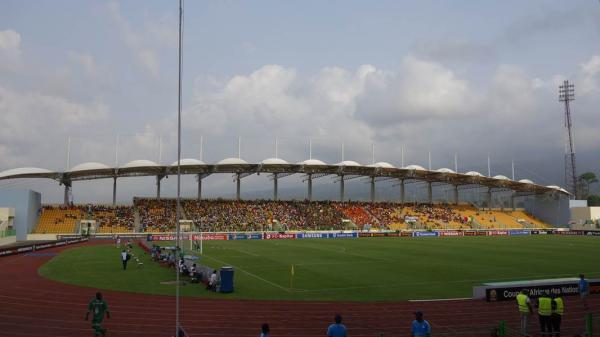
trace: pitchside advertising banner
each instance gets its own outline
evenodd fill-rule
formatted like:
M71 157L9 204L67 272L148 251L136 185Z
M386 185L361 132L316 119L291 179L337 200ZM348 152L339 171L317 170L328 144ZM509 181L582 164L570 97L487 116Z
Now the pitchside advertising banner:
M10 248L0 249L0 257L5 256L12 255L45 249L67 245L81 242L88 241L88 238L79 237L79 238L68 239L60 240L60 241L28 245L29 246L14 247Z
M516 297L522 289L528 289L530 293L530 298L537 298L543 295L550 296L552 295L563 296L579 295L578 284L576 280L575 281L548 285L533 285L517 287L508 287L490 288L486 289L486 297L487 301L512 301L516 300ZM589 289L591 294L600 294L600 280L595 280L593 281L589 281Z

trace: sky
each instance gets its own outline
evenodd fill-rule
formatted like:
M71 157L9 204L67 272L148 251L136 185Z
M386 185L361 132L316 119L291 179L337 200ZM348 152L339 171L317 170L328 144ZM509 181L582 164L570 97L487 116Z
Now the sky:
M274 143L278 140L278 156L292 163L309 158L308 142L312 139L312 156L328 163L341 162L341 143L345 144L344 159L370 165L373 159L401 166L404 147L404 163L428 167L431 152L431 168L454 167L454 155L459 157L459 172L474 170L487 174L487 159L489 155L492 175L501 174L511 177L511 161L515 162L515 179L527 178L544 185L564 185L565 130L562 105L558 101L558 86L565 78L575 84L576 96L572 111L579 172L592 171L600 175L600 1L590 0L556 1L238 1L187 1L184 6L182 155L212 163L238 155L238 137L242 137L241 158L253 163L274 156ZM178 1L42 1L28 2L7 0L0 2L0 171L18 167L39 167L60 171L87 161L121 165L134 159L148 159L169 164L176 160ZM110 179L74 184L74 202L109 202L112 196ZM61 202L63 192L57 182L42 180L0 181L0 189L29 188L41 192L44 202ZM119 180L118 200L129 203L133 196L154 195L153 178L131 178ZM203 185L206 196L232 196L236 191L230 175L209 176ZM243 181L244 197L251 197L271 186L266 176L252 176ZM194 177L183 178L183 196L195 195ZM305 187L300 176L280 181L281 188ZM175 179L166 179L162 194L175 196ZM338 189L330 178L321 180L322 189Z

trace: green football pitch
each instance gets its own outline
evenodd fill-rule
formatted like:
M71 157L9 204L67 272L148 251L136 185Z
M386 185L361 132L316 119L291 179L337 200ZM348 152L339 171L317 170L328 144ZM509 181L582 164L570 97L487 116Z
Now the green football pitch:
M206 241L200 263L215 268L233 265L235 272L235 292L231 294L211 293L198 284L188 284L180 288L183 295L219 298L286 300L319 300L386 301L416 299L431 299L471 297L473 286L486 282L574 277L583 272L588 278L600 277L598 258L600 254L600 237L536 236L508 237L412 238L386 238ZM174 271L154 263L138 246L134 250L144 264L138 266L132 259L127 271L121 270L119 251L114 245L101 245L67 249L41 267L39 273L44 277L67 283L95 288L168 295L174 294L174 285L161 283L175 280Z

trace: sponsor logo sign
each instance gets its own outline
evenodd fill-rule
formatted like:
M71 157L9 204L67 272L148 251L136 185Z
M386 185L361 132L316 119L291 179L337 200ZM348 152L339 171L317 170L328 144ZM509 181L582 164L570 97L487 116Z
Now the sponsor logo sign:
M514 301L519 293L522 289L528 289L530 293L529 296L532 298L536 298L542 296L552 296L550 295L567 296L578 295L579 293L577 281L575 281L558 284L547 285L549 284L533 285L518 287L502 287L486 289L486 297L487 301ZM590 293L600 293L600 281L590 281L589 284Z
M439 236L439 232L413 232L413 237L435 237Z
M530 231L524 230L510 230L509 233L509 235L513 236L518 235L530 235Z
M489 230L488 232L487 230L487 235L490 236L502 236L509 235L509 232L505 230Z
M262 239L262 234L260 233L230 233L228 236L228 240L239 240Z
M459 231L440 231L439 234L441 236L462 236L464 235L463 232Z
M328 237L331 238L357 238L358 236L359 235L355 232L351 232L353 233L328 233Z
M296 234L288 233L265 233L263 237L263 238L267 240L274 239L294 239L296 238Z

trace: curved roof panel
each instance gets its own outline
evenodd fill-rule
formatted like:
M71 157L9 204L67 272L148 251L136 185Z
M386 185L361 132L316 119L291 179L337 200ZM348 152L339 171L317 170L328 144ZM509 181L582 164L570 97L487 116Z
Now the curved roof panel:
M373 167L386 168L396 168L393 165L387 162L378 162L372 165Z
M528 179L522 179L517 182L528 184L534 184L534 182Z
M180 165L183 166L189 166L206 165L203 161L195 159L190 158L180 159ZM177 166L177 160L170 165L171 166Z
M288 162L282 159L278 158L269 158L262 161L261 164L268 165L285 165L289 164Z
M416 170L425 171L426 169L419 165L409 165L405 167L404 168L404 169L409 170Z
M493 177L494 179L501 180L510 180L509 178L503 175L497 175Z
M42 174L53 173L52 171L45 169L41 168L29 167L22 167L24 168L19 168L11 169L0 172L0 178L12 176L28 175L33 174Z
M470 176L485 177L482 174L476 171L469 171L463 174Z
M68 171L71 172L75 172L84 171L97 170L110 169L110 167L104 164L97 162L87 162L75 166Z
M248 164L246 161L240 158L235 158L231 157L233 158L227 158L222 160L217 163L217 165L241 165Z
M337 166L362 166L362 165L355 161L348 160L335 164Z
M448 168L439 168L441 169L437 169L436 172L443 173L456 173L456 172Z
M320 160L316 159L309 159L299 163L299 164L311 166L314 165L327 165L327 164Z
M120 167L121 168L128 168L147 167L157 167L160 166L156 163L152 161L148 160L133 160Z

